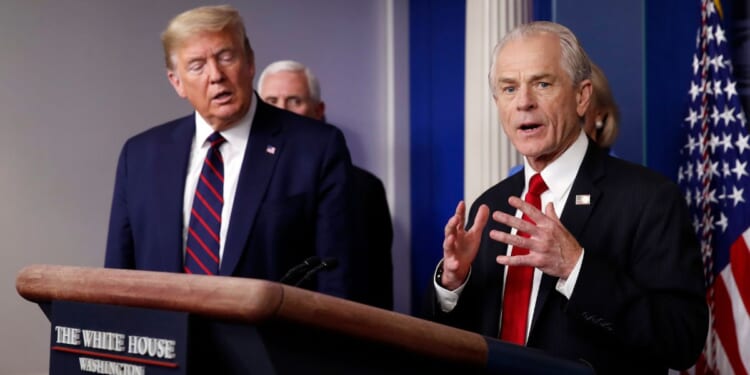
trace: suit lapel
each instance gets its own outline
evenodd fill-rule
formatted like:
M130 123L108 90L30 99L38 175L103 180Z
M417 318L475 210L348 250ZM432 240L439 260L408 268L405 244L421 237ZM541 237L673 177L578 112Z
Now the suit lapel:
M519 172L515 175L509 177L509 184L507 189L500 191L498 195L500 198L496 202L492 202L493 206L490 207L490 216L493 210L498 210L504 212L510 215L515 215L517 210L509 204L508 197L511 196L521 197L524 186L524 173ZM493 246L490 264L494 267L498 264L495 260L495 255L506 254L508 245L494 240L490 242ZM490 230L495 230L510 233L513 228L490 219L483 234L484 237L489 237ZM501 265L501 272L504 272L504 267Z
M272 110L256 96L256 100L258 104L253 120L249 137L240 173L232 211L219 274L229 276L233 274L239 260L243 254L259 208L263 200L277 161L283 151L284 142L281 136L281 125L274 118Z
M192 142L195 130L195 123L194 114L178 120L176 125L169 137L165 138L160 147L158 160L156 160L157 200L161 205L157 213L159 217L158 222L164 229L159 231L159 238L158 242L163 250L160 253L162 257L161 263L168 271L177 272L182 272L183 258L182 254L183 242L183 197L185 186L185 179Z
M559 218L564 226L575 238L579 238L592 211L601 195L601 191L593 183L604 175L603 163L603 155L596 155L602 152L589 140L587 151L564 206L563 215ZM532 319L532 333L535 324L551 292L555 288L558 278L543 274ZM587 195L589 203L585 204Z
M603 161L606 156L589 140L589 145L585 156L567 199L563 213L560 219L562 223L574 237L579 238L589 218L594 207L601 196L601 191L595 186L595 182L601 178L604 174Z

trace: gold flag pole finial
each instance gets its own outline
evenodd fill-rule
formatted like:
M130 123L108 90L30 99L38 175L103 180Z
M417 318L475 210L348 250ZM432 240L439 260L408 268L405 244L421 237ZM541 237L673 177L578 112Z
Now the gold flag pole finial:
M718 12L720 18L723 20L723 11L720 0L713 0L713 1Z

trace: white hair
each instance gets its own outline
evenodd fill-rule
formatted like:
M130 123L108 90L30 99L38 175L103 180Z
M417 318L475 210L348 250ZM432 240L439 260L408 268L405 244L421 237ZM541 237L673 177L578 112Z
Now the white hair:
M260 90L267 75L270 74L274 74L280 72L302 72L306 77L308 89L308 94L311 99L316 102L321 102L321 92L319 82L318 80L309 68L299 62L291 60L281 60L269 64L262 72L258 80L258 89Z
M566 27L556 23L545 21L538 21L520 25L516 28L505 35L494 47L489 75L490 87L494 96L496 91L495 68L497 58L500 51L509 41L540 34L547 33L558 36L562 53L561 60L562 67L568 74L574 85L578 85L582 81L591 77L591 67L589 58L575 35Z

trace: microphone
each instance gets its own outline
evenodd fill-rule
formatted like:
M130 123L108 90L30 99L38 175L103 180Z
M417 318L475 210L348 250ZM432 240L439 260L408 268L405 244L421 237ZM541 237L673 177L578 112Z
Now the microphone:
M314 266L306 272L302 278L293 285L295 286L300 286L318 273L323 270L328 269L333 269L338 266L338 262L336 258L327 258L318 264Z
M280 282L285 284L292 285L292 284L296 285L295 280L299 279L299 277L312 268L317 266L321 264L321 258L316 256L309 257L303 262L291 268L280 280Z

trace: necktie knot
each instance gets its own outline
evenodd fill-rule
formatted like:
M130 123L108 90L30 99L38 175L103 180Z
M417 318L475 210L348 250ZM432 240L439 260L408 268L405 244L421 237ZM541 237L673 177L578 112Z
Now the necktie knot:
M217 147L219 146L227 140L218 132L213 132L207 139L207 140L210 144L211 147Z
M538 173L533 175L530 181L528 194L532 194L536 196L539 196L548 189L548 187L542 178L541 174Z

